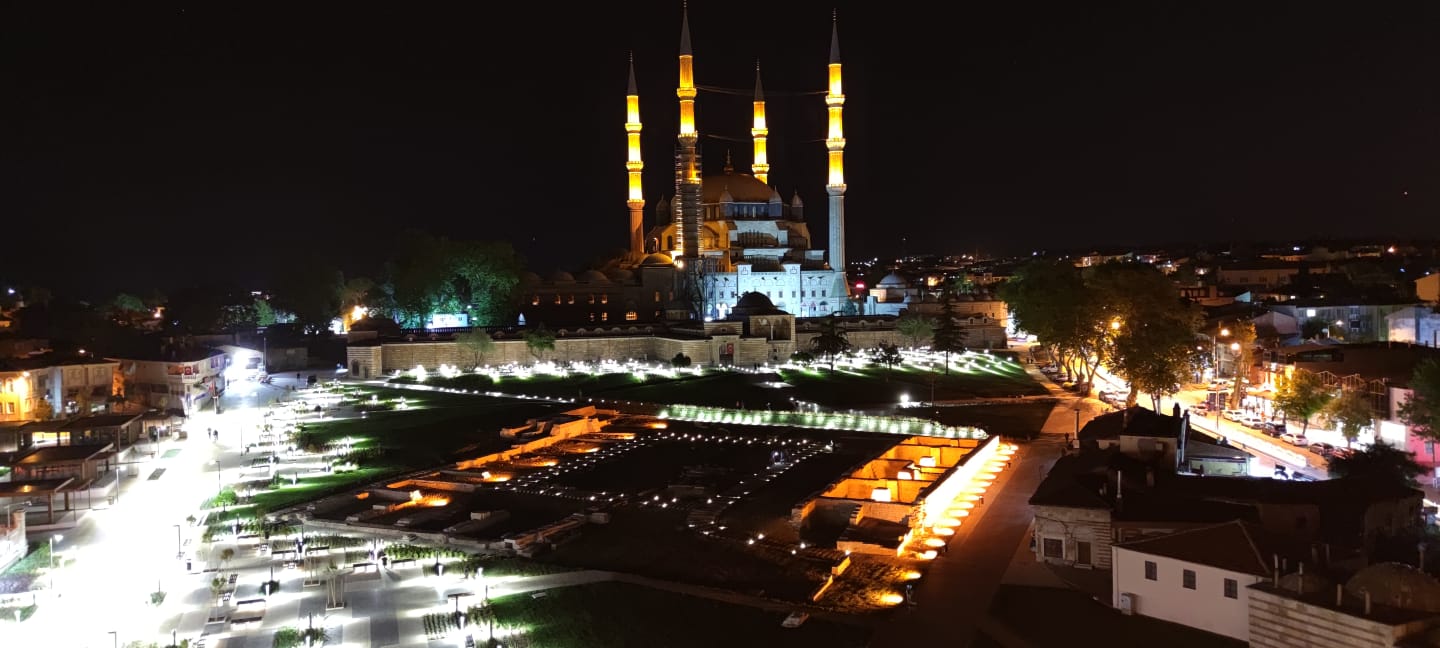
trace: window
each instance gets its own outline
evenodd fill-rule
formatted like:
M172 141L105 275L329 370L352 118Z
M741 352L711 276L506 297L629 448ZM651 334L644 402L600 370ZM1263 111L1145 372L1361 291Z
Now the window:
M1186 569L1182 571L1182 585L1185 589L1196 590L1196 573L1192 570Z
M638 315L636 311L630 309L625 315L625 319L628 321L634 321L638 319Z
M655 291L654 294L654 302L658 303L659 302L661 301L661 296L659 291Z
M603 304L608 304L608 294L601 294L600 299L600 303Z
M1156 563L1152 561L1145 561L1144 564L1145 580L1158 581L1158 567Z
M822 290L820 291L821 295L820 296L822 297L826 297L827 295L827 290Z
M608 312L602 312L601 315L601 321L608 321Z
M1238 599L1238 582L1234 579L1227 578L1223 580L1224 596L1231 599Z
M561 295L557 293L554 298L554 304L556 305L560 305L561 303Z
M537 306L538 306L540 301L540 297L538 294L534 295L532 301L532 305Z
M575 304L575 295L573 294L569 294L567 300L567 304L571 305Z
M588 297L588 304L592 305L596 303L596 299L594 294L589 294Z
M1049 558L1063 559L1063 540L1054 538L1045 538L1043 541L1043 549L1044 557Z

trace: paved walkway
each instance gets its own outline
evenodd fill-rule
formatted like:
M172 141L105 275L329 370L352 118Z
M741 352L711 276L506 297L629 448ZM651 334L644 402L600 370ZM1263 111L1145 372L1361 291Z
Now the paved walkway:
M979 632L1007 647L1025 645L1020 639L988 616L994 593L1010 571L1011 563L1021 554L1029 555L1028 543L1032 514L1028 501L1078 427L1106 409L1103 403L1091 398L1081 399L1055 385L1030 364L1026 370L1058 400L1036 440L1022 444L1014 466L1005 471L987 496L987 503L969 518L959 534L951 540L950 549L934 561L916 592L917 606L897 613L870 644L875 648L908 648L918 641L929 645L969 647ZM1034 570L1025 578L1055 584L1055 578Z

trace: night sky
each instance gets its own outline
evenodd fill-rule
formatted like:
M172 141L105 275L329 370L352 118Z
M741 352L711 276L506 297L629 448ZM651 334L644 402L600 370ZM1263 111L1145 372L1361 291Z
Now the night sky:
M313 257L372 273L400 227L414 226L448 237L510 239L538 272L579 268L625 242L624 121L626 54L633 49L642 98L648 225L655 201L672 187L679 2L530 3L201 3L85 13L68 4L12 2L0 17L0 77L4 83L0 151L0 213L8 226L0 279L91 292L168 288L217 276L273 288ZM837 5L845 70L849 249L852 258L908 252L1015 251L1059 246L1360 236L1434 236L1440 232L1440 8L1431 3L1201 3L1143 3L1102 9L1078 3L964 3L842 2ZM740 89L741 96L701 91L698 117L708 172L719 172L727 147L742 170L749 165L749 97L758 57L769 101L772 180L786 197L798 189L819 243L825 239L823 90L832 3L694 0L690 9L698 85Z

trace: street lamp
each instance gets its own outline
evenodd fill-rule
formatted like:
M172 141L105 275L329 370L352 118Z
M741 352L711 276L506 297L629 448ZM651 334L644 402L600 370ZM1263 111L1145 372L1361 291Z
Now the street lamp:
M55 543L63 540L63 534L54 534L49 537L50 563L50 571L49 575L50 585L53 590L54 586L54 577L53 577L56 566L55 559Z
M113 647L118 648L118 635L117 631L109 631L109 633L112 637L113 643Z
M181 525L175 523L174 527L176 531L177 545L177 559L183 558L183 554L181 538Z

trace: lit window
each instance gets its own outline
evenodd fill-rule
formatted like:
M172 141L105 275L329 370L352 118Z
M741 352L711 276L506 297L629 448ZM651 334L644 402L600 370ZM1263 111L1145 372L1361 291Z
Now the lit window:
M600 299L600 303L603 304L608 304L608 294L602 294Z
M532 301L532 305L537 306L538 306L540 301L540 297L538 294L534 295Z
M589 294L587 297L587 303L591 305L595 304L596 302L596 298L594 294Z
M568 296L567 303L571 305L575 304L575 296L576 295L572 294Z
M655 291L654 294L654 301L657 303L661 301L661 295L659 291Z
M554 304L556 305L560 305L561 303L561 296L557 293L554 298Z
M1156 581L1158 580L1158 568L1157 563L1150 561L1145 561L1144 566L1145 580Z
M631 310L625 314L625 319L628 321L634 321L638 319L637 311Z
M601 315L601 321L608 321L608 312L602 312Z
M1192 570L1187 569L1182 571L1182 585L1185 589L1196 590L1196 573Z

